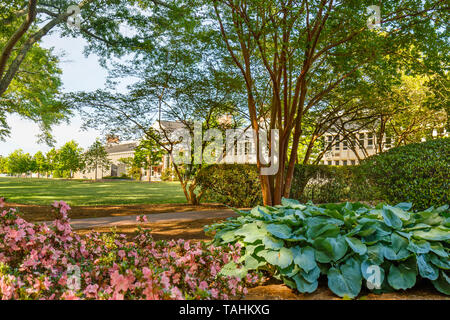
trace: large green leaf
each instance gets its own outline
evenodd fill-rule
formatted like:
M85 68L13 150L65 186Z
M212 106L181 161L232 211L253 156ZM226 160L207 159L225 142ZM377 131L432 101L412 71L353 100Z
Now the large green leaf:
M305 271L308 272L312 270L317 267L317 265L315 259L315 253L313 248L309 247L307 247L301 248L297 246L298 247L292 247L291 249L293 256L293 260L295 264Z
M447 295L450 295L450 276L448 276L445 272L441 270L440 275L438 279L433 281L432 282L435 288L440 292Z
M401 229L401 228L403 225L402 220L391 210L384 208L382 210L382 214L384 221L386 224L386 225L395 229Z
M391 245L384 246L383 251L384 257L389 260L401 260L406 258L410 256L411 252L407 249L408 244L408 240L399 235L395 233L392 233L391 238Z
M219 273L220 275L242 278L246 276L248 272L245 268L239 268L237 264L233 262L230 262L225 265L224 266Z
M345 239L348 244L354 252L358 253L359 255L363 255L367 252L367 248L365 244L362 243L359 239L352 237L345 237Z
M434 227L436 228L433 228L429 231L421 231L421 230L413 232L413 236L416 238L434 241L441 241L450 240L450 229L442 227L442 228L438 227Z
M321 263L328 263L332 261L336 261L340 259L344 256L347 251L348 247L346 242L342 236L337 238L321 238L314 240L313 245L316 250L315 255L316 260Z
M428 253L431 249L430 243L429 242L425 240L421 240L411 239L410 243L409 243L407 249L417 254L423 254Z
M268 235L265 235L262 241L265 247L269 249L280 249L282 246L283 248L284 243L282 240L276 239Z
M362 277L359 263L354 259L348 259L340 268L332 267L328 272L328 285L330 289L336 294L341 297L346 296L352 298L356 297L359 293L361 289L362 283Z
M276 237L282 239L286 239L290 237L292 233L292 229L288 226L287 225L275 224L271 224L267 225L267 231Z
M314 225L308 228L306 235L309 239L315 239L321 237L336 237L340 232L340 228L335 225L327 223L323 223L315 225Z
M423 278L427 278L431 280L435 280L438 278L439 274L439 269L436 267L431 263L430 264L429 257L426 255L417 255L417 262L419 273Z
M258 240L262 240L265 236L267 232L259 228L257 224L255 223L249 223L251 224L246 224L237 230L235 232L236 235L244 236L244 241L248 243L253 243Z
M415 285L416 281L417 270L416 270L414 261L408 261L400 263L397 267L393 263L390 267L388 277L388 282L393 288L398 290L401 289L405 290L411 288ZM409 259L412 260L414 259Z
M430 254L429 256L432 263L442 269L446 270L450 270L450 263L449 259L443 258L438 256L434 254Z
M293 260L293 256L291 250L288 249L283 247L279 251L269 250L264 250L260 251L257 255L265 259L269 264L280 267L281 268L286 268L291 264Z
M318 281L309 282L304 279L300 274L298 274L293 277L293 279L296 284L297 290L302 293L311 293L315 291L317 289L318 285Z

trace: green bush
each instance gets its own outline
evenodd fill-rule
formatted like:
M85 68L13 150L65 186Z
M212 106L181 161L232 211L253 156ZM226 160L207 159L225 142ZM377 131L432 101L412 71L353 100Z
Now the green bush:
M363 161L360 166L363 173L368 180L377 190L380 194L383 200L393 203L406 201L414 203L414 209L421 210L433 205L442 205L448 202L450 170L450 138L443 138L420 143L410 144L389 150L386 152L368 158Z
M252 207L262 203L260 183L256 165L242 164L214 164L201 169L197 175L196 180L199 186L204 193L204 199L222 203L232 206L239 207Z
M318 203L336 202L350 200L373 200L378 198L372 189L361 176L358 166L347 166L343 167L320 165L296 165L293 180L290 197L304 202L311 201ZM200 188L204 191L207 200L218 202L237 207L252 207L262 203L260 183L256 165L240 164L220 164L206 167L201 170L197 177Z
M302 202L312 201L314 203L321 203L338 202L352 200L362 200L366 201L378 199L377 192L367 182L361 174L361 170L359 166L340 166L318 165L296 165L294 172L294 176L290 196L291 198L299 200Z
M375 293L413 288L418 280L423 279L430 281L439 292L450 295L450 278L447 273L450 268L450 213L447 205L418 212L411 212L411 203L401 203L395 206L379 204L375 208L359 203L324 204L320 205L302 204L295 200L283 198L282 205L274 207L268 206L258 206L249 211L234 210L240 213L238 217L205 228L206 233L214 233L214 245L242 244L245 253L238 262L233 261L224 266L221 275L245 277L250 270L258 270L267 272L276 279L283 281L286 285L303 293L310 293L316 291L320 276L328 277L328 287L338 296L354 298L359 295L364 284Z

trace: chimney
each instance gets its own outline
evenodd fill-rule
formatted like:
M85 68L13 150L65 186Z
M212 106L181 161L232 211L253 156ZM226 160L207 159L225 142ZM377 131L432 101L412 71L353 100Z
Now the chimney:
M118 144L120 141L119 137L115 135L111 134L108 134L106 137L106 141L108 145L114 144Z

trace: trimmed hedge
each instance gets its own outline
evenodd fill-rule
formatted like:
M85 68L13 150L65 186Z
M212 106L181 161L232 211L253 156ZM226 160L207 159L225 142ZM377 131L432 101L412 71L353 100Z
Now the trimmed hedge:
M364 175L380 194L382 199L392 203L403 202L410 202L414 203L414 209L419 210L427 208L433 205L443 205L448 203L450 168L450 138L441 138L421 143L410 144L389 150L381 154L370 157L361 162L360 168Z
M383 200L390 203L409 202L414 203L414 210L421 210L434 205L443 205L449 202L448 196L450 172L450 155L449 138L444 138L417 144L411 144L390 150L384 153L370 157L357 166L297 165L295 169L290 198L303 202L324 203L348 201L366 201ZM198 179L200 187L205 191L208 200L215 201L238 207L252 207L262 203L259 178L256 165L228 164L215 164L201 170Z
M236 207L252 207L263 202L261 194L259 177L256 165L244 164L214 164L201 169L196 178L197 183L204 192L204 199L208 201L213 201L222 203Z
M315 203L325 203L342 201L347 200L366 200L376 198L373 194L374 190L367 185L359 172L358 167L343 167L320 165L296 165L294 175L291 191L291 198L306 202L311 200ZM203 168L197 176L197 180L200 187L205 193L205 199L226 204L231 206L242 207L251 207L262 204L262 200L260 186L260 182L257 170L256 165L242 164L215 164Z

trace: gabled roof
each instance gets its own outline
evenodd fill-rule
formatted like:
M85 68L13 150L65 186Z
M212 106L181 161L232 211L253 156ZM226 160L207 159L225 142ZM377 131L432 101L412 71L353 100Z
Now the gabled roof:
M112 154L112 153L127 152L132 151L137 147L138 143L136 142L132 142L128 143L125 143L113 145L109 145L105 148L107 152L107 153Z

